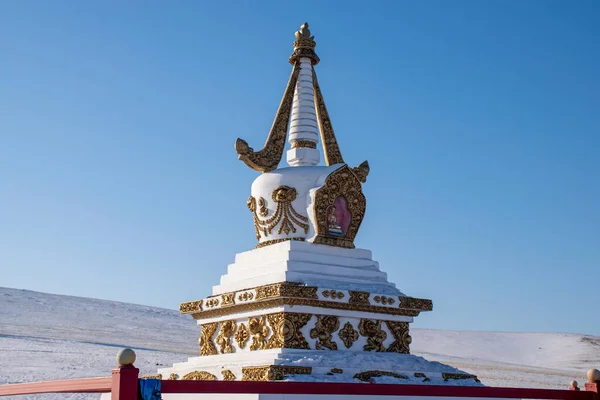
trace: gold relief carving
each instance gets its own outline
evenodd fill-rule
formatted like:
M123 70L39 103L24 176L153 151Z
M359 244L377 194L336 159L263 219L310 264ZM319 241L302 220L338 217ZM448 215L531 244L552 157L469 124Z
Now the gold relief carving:
M385 296L376 296L372 299L377 303L380 303L384 305L388 305L386 304L392 305L396 302L395 301L393 298Z
M273 332L267 344L267 348L271 349L276 348L284 348L305 349L309 350L310 346L300 331L301 328L306 325L312 316L311 314L287 313L278 313L266 315Z
M332 368L330 372L336 374L338 374L343 373L343 369L336 368Z
M412 341L412 339L409 333L409 324L405 322L386 321L387 326L393 336L395 340L387 349L387 352L393 352L397 353L410 354L409 346Z
M221 354L229 353L233 353L233 349L231 345L231 338L236 328L236 323L232 320L221 322L221 326L218 335L216 339L216 343L219 347Z
M374 351L381 352L385 351L385 347L383 346L383 342L387 337L387 333L381 329L381 321L377 321L368 319L361 319L359 326L359 331L361 335L367 337L367 343L363 347L364 351Z
M327 301L304 298L295 298L279 297L252 302L239 304L229 307L203 311L192 314L195 319L216 317L221 316L228 315L239 312L262 310L268 308L277 307L285 305L295 306L297 305L331 309L356 311L363 312L370 312L389 315L397 315L415 317L419 315L420 311L416 310L394 308L381 306L377 306Z
M369 298L370 294L368 292L354 291L349 291L350 298L349 301L350 304L363 304L367 305L370 304Z
M245 324L242 323L238 328L236 333L235 335L235 339L239 347L243 349L245 346L249 338L249 332L245 325Z
M248 301L253 299L254 298L254 294L251 292L242 292L244 293L240 293L237 298L239 302L240 301Z
M281 160L283 154L293 99L296 84L300 69L299 63L293 65L294 66L270 132L263 148L256 152L249 146L247 142L239 138L236 140L235 147L238 158L251 168L260 172L266 172L276 169Z
M423 373L415 372L414 375L414 377L419 378L424 378L422 382L428 382L431 380Z
M171 373L168 378L168 380L177 380L179 379L179 375L175 373Z
M344 326L338 333L338 335L343 342L346 348L350 348L359 338L359 332L355 330L350 322L346 322Z
M216 376L205 371L195 371L185 375L180 379L182 380L217 380Z
M344 293L343 292L339 292L335 290L324 290L323 292L322 290L322 295L327 298L331 297L333 299L341 299L345 297Z
M248 367L242 367L242 381L272 381L283 380L286 375L310 375L312 372L312 367L281 366Z
M357 167L352 168L352 171L359 180L361 183L365 183L367 181L367 177L370 171L370 167L368 161L364 160L366 161L363 162Z
M280 235L283 231L286 235L297 232L296 227L301 227L306 234L308 231L308 218L300 214L293 208L292 203L297 198L297 193L295 189L287 186L281 186L272 191L272 199L277 204L272 216L264 220L259 219L259 214L266 217L268 210L263 214L264 200L259 197L259 206L262 204L261 208L257 211L256 200L251 195L247 202L247 206L253 214L255 231L258 240L260 240L261 236L268 237L272 232L275 227L279 225L276 233Z
M339 318L336 316L322 316L318 315L315 327L310 332L310 337L317 340L315 347L318 350L325 348L332 350L337 350L338 348L336 343L332 341L332 334L338 330L340 325Z
M408 377L403 375L392 372L387 371L375 370L372 370L363 372L354 375L354 379L358 379L364 382L369 382L373 377L389 376L401 379L408 379Z
M346 164L331 174L327 177L323 186L316 190L314 197L314 209L317 235L312 243L319 244L324 244L348 248L354 248L354 240L364 216L366 208L366 199L362 191L361 183ZM350 221L343 236L338 236L330 235L328 231L328 218L327 211L333 207L338 196L342 196L346 201L346 206L350 216Z
M256 300L259 300L276 297L293 297L317 299L318 298L317 291L318 288L313 286L305 286L297 283L289 282L274 284L256 288Z
M200 352L201 356L212 355L217 354L217 350L213 342L213 336L216 331L218 323L214 321L214 323L203 324L201 327L201 336L199 340L200 348L201 346Z
M291 144L291 148L309 148L316 149L316 142L309 140L293 140Z
M188 314L200 311L202 311L202 306L203 302L202 300L198 300L198 301L189 302L185 302L180 304L180 313L183 314Z
M234 299L235 293L225 293L227 294L222 294L221 297L222 301L221 302L221 306L225 306L234 304Z
M162 374L148 374L140 376L140 379L157 379L162 380Z
M257 350L261 350L266 348L266 339L269 333L269 328L266 324L265 317L264 314L261 318L253 317L249 319L249 332L252 336L252 342L250 348L251 351Z
M208 298L205 303L206 307L209 308L213 308L218 306L219 304L219 299L215 297L211 298Z
M442 377L444 381L448 381L450 379L456 380L473 379L477 382L480 383L480 381L477 377L476 375L467 374L451 373L442 373Z
M425 311L432 311L433 307L432 301L428 299L424 299L409 297L399 296L398 298L400 303L399 306L401 308L415 309Z
M235 375L229 370L222 370L221 373L223 377L223 381L235 381L236 379Z
M324 156L325 163L327 166L344 163L344 162L331 122L320 88L315 70L313 69L312 75L313 77L313 84L317 117L320 129L320 133Z
M255 246L256 249L260 248L279 243L292 240L295 241L305 241L305 238L297 237L293 237L291 238L283 238L266 241L260 243Z

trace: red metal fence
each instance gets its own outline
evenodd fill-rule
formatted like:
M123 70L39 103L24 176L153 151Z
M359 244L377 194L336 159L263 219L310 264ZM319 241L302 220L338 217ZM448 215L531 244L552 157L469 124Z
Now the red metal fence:
M517 399L599 400L600 381L588 382L585 386L586 391L513 388L479 387L388 384L339 383L268 382L226 381L189 381L161 380L161 393L203 393L238 394L243 393L321 395L408 396L500 398ZM112 393L112 400L138 400L138 388L139 370L132 365L126 365L112 370L112 377L90 378L14 384L0 385L0 396L48 393Z

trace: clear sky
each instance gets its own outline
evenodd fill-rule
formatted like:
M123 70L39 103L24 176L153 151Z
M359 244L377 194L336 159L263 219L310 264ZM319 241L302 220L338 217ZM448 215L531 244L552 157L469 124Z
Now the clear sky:
M368 202L367 214L356 241L358 247L370 249L391 280L408 295L434 299L434 312L420 315L413 326L445 329L578 332L600 335L599 302L600 226L600 1L587 1L299 1L54 1L0 1L0 286L11 287L177 308L179 303L205 297L237 253L255 246L252 217L245 205L252 181L258 174L238 161L232 144L240 136L259 149L267 135L292 67L287 62L296 30L307 20L317 43L319 80L344 157L353 166L368 158L372 170L364 187Z

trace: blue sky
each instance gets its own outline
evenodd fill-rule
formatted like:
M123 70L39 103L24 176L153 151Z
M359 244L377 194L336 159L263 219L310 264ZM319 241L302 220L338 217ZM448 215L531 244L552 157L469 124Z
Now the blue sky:
M56 1L0 2L0 286L93 297L175 308L179 303L205 297L237 253L255 246L252 218L245 205L255 173L237 160L232 144L240 136L257 148L264 142L288 78L294 32L307 20L317 42L319 80L344 157L353 166L368 158L372 171L364 188L368 202L367 215L355 243L370 250L397 286L409 295L434 299L434 312L420 315L413 326L446 329L579 332L600 335L597 314L600 255L600 60L600 4L596 1L393 1L385 2L99 1Z

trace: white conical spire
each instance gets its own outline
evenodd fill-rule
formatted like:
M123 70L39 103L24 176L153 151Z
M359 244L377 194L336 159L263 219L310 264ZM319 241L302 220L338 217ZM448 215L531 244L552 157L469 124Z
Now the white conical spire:
M299 61L300 65L300 71L295 90L294 98L292 106L290 127L288 139L292 148L287 153L287 161L290 166L317 165L320 159L319 151L315 148L319 138L319 131L314 99L313 77L311 61L308 57L301 57Z

